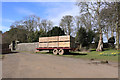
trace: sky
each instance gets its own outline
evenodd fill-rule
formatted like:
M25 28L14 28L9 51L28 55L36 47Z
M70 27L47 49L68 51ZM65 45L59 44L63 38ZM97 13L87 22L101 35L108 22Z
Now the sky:
M19 21L23 19L28 16L33 15L39 16L41 19L45 19L53 21L54 26L57 25L59 25L60 20L62 17L66 15L70 15L74 16L79 15L79 9L75 4L75 2L2 2L2 26L0 26L0 30L2 30L2 32L8 31L10 29L10 25L16 21Z
M2 12L2 20L1 19L1 15L0 18L0 30L3 32L9 31L10 27L15 21L19 21L23 19L28 16L33 15L39 16L41 19L45 19L50 20L53 22L54 26L59 26L59 23L62 17L66 15L70 15L75 16L79 15L79 7L78 7L75 5L76 1L65 1L67 2L62 1L58 2L59 1L53 2L51 1L50 3L49 0L45 2L17 2L18 1L16 0L15 0L16 2L12 1L10 2L6 0L3 2L2 3L2 7L0 7L0 12L1 10L0 14L0 16ZM105 37L103 41L106 42L107 40ZM103 35L104 37L106 36L104 35ZM1 2L0 4L1 6ZM2 25L1 24L2 21Z

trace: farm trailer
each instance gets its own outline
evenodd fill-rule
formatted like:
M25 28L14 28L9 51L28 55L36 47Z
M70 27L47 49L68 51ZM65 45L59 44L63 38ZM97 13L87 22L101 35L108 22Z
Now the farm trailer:
M60 36L46 37L40 37L39 40L39 48L35 48L40 51L43 50L50 50L48 51L52 50L54 52L52 53L56 55L57 54L62 55L67 52L69 52L69 50L74 50L75 48L75 39L72 37L68 35L64 36Z

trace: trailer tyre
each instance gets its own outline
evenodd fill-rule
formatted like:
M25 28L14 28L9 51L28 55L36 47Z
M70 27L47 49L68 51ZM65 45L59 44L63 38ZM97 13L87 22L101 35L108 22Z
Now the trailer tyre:
M57 55L58 51L59 50L55 49L53 50L53 54Z
M64 54L64 50L62 49L59 50L59 55L63 55Z

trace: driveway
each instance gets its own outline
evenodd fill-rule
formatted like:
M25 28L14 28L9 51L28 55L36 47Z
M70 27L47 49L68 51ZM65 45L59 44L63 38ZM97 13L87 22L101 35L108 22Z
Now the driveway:
M46 54L33 54L24 52L20 52L20 53L9 54L5 55L5 58L3 60L3 78L117 78L118 76L118 67L116 63L106 64L92 64L91 61L87 60L79 59L75 58L71 58L58 56Z
M2 60L0 58L0 80L2 77Z

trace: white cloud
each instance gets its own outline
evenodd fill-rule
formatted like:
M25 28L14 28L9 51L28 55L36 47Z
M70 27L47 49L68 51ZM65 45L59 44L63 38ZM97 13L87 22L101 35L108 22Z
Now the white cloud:
M6 23L8 23L4 25L7 25L9 23L10 24L11 24L15 21L14 20L8 19L0 19L0 23L1 21L0 26L0 30L3 32L7 31L11 28L7 26L4 26L3 27L2 22Z
M0 25L0 30L3 32L8 31L10 28L11 27L3 26Z
M47 16L49 20L53 21L54 25L58 25L59 26L59 23L63 16L65 16L65 15L72 15L72 16L76 16L79 15L79 8L78 7L74 5L74 6L71 7L68 7L67 8L64 6L63 8L62 6L58 7L58 8L53 8L53 9L48 10L49 15ZM68 5L65 5L68 6ZM62 9L62 10L61 10ZM60 10L61 10L61 11Z
M35 14L35 13L28 9L24 8L16 8L16 11L21 14L27 15L31 15Z
M48 14L47 19L52 21L54 24L53 26L59 26L59 24L63 16L68 15L70 15L74 17L78 15L79 15L79 7L77 7L74 3L72 4L66 4L65 6L65 4L54 7L56 8L51 8L45 12ZM73 26L75 30L75 28L77 26ZM72 35L75 36L74 33L74 31Z

